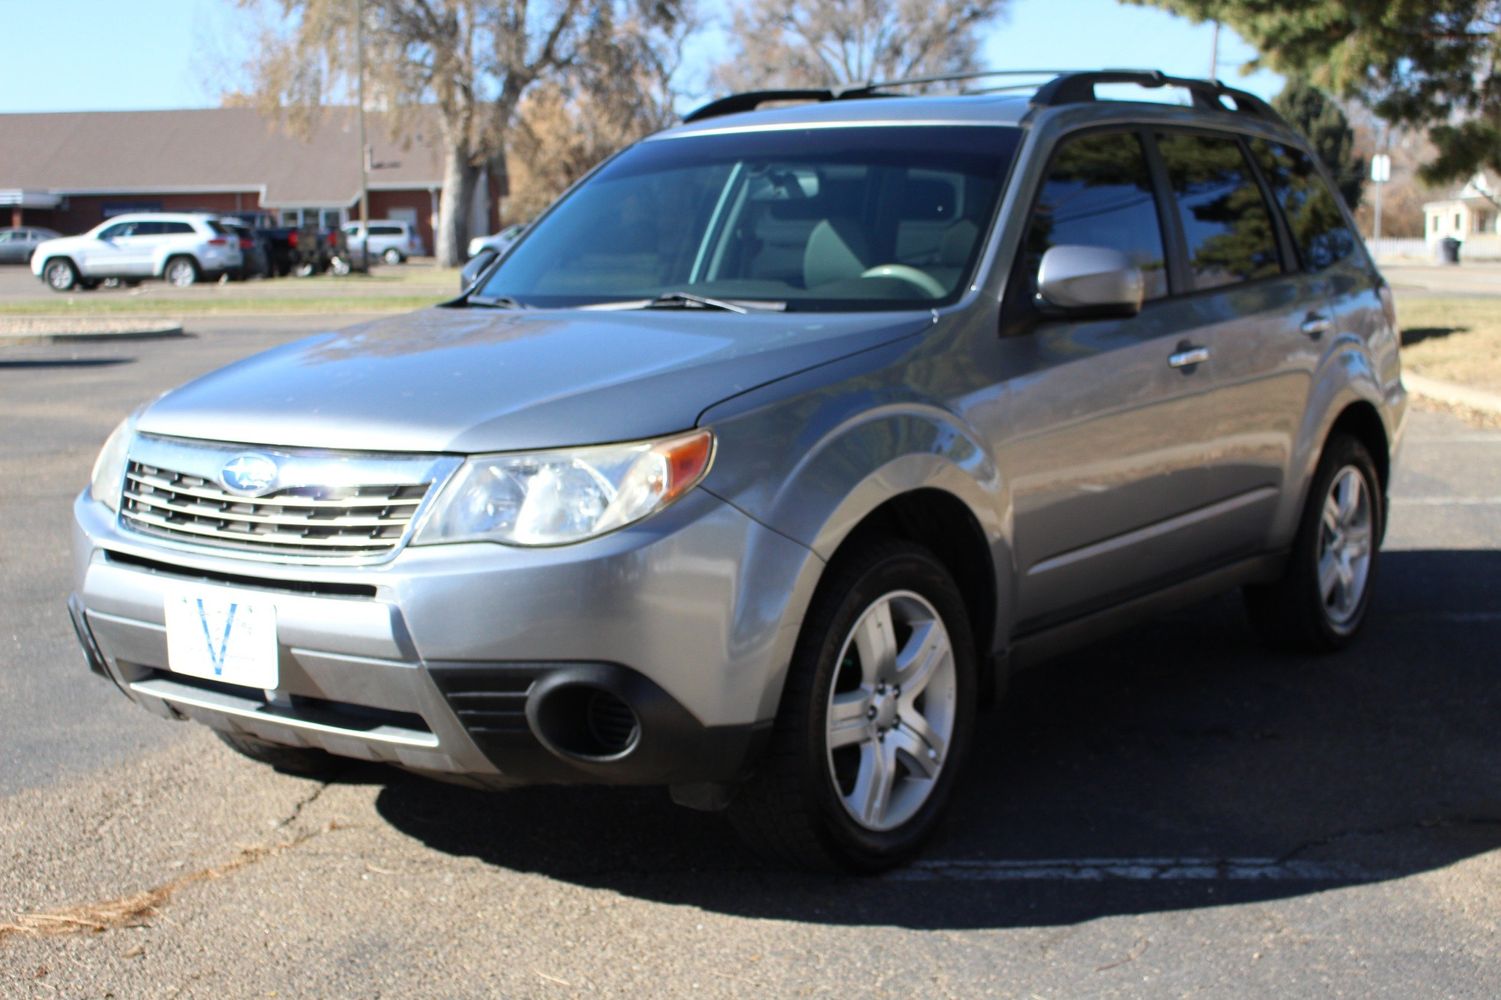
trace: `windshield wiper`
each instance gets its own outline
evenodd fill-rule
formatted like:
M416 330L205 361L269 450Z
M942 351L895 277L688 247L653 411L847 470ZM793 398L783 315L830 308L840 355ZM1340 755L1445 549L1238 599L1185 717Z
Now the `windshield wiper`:
M766 300L732 300L716 298L685 291L666 292L644 303L637 308L656 309L670 309L674 308L695 309L709 309L746 314L753 311L784 311L787 307L785 302Z
M466 301L469 306L488 308L513 309L525 309L529 307L509 296L496 296L492 297L470 296Z

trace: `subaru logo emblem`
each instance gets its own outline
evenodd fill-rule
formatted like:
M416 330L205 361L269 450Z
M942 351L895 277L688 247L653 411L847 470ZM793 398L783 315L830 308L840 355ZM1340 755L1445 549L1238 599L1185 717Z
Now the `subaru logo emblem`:
M232 491L245 494L258 494L263 492L275 482L279 470L275 461L264 455L252 453L245 453L236 456L223 467L220 476L222 483Z

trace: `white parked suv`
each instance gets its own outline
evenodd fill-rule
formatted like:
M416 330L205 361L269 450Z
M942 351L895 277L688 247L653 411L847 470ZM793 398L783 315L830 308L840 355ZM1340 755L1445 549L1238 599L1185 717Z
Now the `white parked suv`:
M243 265L239 240L209 215L185 213L141 213L116 216L82 235L49 240L38 245L31 259L32 272L56 291L65 292L78 287L90 290L106 279L120 279L130 284L149 277L160 277L180 288L239 269Z
M397 264L405 261L408 257L425 255L425 249L414 224L408 221L375 219L369 221L369 240L367 250L370 259L379 258L387 264ZM362 224L356 222L345 225L343 230L352 251L360 246L363 236Z

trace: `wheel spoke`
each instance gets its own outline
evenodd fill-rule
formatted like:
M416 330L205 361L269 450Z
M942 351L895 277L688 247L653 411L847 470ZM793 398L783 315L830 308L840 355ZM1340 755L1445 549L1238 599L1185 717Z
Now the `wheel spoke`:
M1323 526L1331 536L1337 536L1340 528L1340 509L1336 498L1335 491L1331 491L1324 504L1322 519Z
M926 718L914 710L903 709L899 715L900 725L888 735L888 739L899 735L897 749L905 751L926 776L932 777L941 766L945 753L945 743L929 724Z
M947 636L936 621L928 621L915 625L905 647L896 659L896 673L892 681L901 688L904 702L910 702L924 690L939 666L950 653Z
M862 680L867 686L891 678L895 672L897 650L890 601L883 601L870 609L857 627L855 639L861 662Z
M1367 556L1371 550L1371 533L1369 528L1361 526L1348 529L1344 537L1345 550L1351 560Z
M1351 470L1346 470L1342 475L1336 489L1340 525L1343 528L1351 523L1359 506L1361 483L1360 477Z
M868 693L862 689L836 695L830 704L828 722L828 748L832 750L864 741L869 738L869 723L868 712L870 701Z
M1333 599L1334 592L1340 581L1340 567L1339 560L1336 554L1332 552L1326 552L1321 558L1318 571L1320 593L1327 606Z
M869 741L861 746L861 758L857 778L850 799L864 823L869 826L879 826L883 820L889 804L895 777L894 745L888 742Z

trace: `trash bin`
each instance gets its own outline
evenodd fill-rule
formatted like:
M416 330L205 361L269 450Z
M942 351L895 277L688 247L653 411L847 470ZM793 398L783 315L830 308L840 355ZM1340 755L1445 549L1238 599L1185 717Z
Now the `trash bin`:
M1446 265L1458 265L1460 261L1460 255L1461 241L1452 237L1447 237L1438 241L1438 250L1439 262Z

